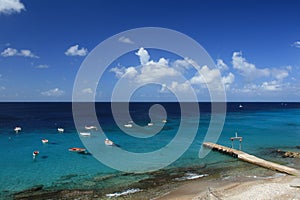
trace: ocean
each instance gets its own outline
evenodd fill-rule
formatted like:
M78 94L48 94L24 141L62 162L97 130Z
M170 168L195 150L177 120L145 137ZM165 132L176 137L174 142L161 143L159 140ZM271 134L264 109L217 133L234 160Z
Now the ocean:
M176 161L160 170L142 173L124 172L113 169L98 161L91 153L82 154L68 151L73 147L85 148L75 127L72 112L72 103L0 103L0 158L0 199L12 198L15 193L40 185L46 190L79 189L96 189L100 191L99 195L107 198L127 195L163 185L170 184L176 184L186 180L206 178L239 179L246 177L264 177L273 176L274 172L238 161L234 158L215 152L211 152L204 158L199 158L199 150L209 126L211 115L210 103L199 103L200 109L200 120L194 120L192 115L183 120L188 121L187 125L196 123L199 127L195 138L185 153ZM300 151L300 103L244 103L227 103L227 112L224 126L217 143L226 146L231 146L230 137L234 137L236 132L243 138L242 149L247 152L262 158L296 168L300 168L298 159L284 158L276 152L277 149L295 151ZM101 129L88 131L92 134L104 134L118 145L106 148L121 148L131 152L142 153L154 151L165 146L175 137L182 119L179 103L159 103L165 108L167 116L162 129L154 137L140 138L133 138L124 133L117 125L113 118L110 103L96 103L95 108L98 120L103 132L99 133ZM150 127L146 127L150 120L148 113L151 106L158 103L130 103L130 113L134 122L138 125L145 126L145 134ZM33 151L40 151L35 160L32 155ZM17 133L13 129L18 126L23 129ZM41 142L43 138L50 140L45 145ZM62 134L56 130L60 127L65 129ZM149 198L158 194L149 193ZM235 142L235 148L239 148L239 143ZM137 129L143 134L143 129ZM84 140L89 140L88 135ZM119 159L117 156L112 159Z

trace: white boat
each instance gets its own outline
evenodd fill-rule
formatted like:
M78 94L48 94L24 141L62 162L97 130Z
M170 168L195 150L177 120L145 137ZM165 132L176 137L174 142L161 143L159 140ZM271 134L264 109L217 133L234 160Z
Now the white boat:
M240 103L239 108L243 108L243 107Z
M59 128L57 129L59 133L63 133L64 131L64 129L63 128Z
M80 132L80 135L85 136L90 136L92 134L88 132Z
M109 140L110 139L105 139L104 144L105 142L105 145L109 146L113 146L114 145L113 141Z
M167 120L163 119L165 120L162 120L163 123L167 123Z
M95 126L85 126L85 129L88 130L97 130L97 127Z
M148 126L153 126L155 124L152 123L148 123Z
M132 128L134 126L131 124L125 124L124 127L128 128Z
M46 139L42 139L42 143L45 143L43 144L50 142Z
M16 127L15 126L14 131L17 133L23 129L20 127Z

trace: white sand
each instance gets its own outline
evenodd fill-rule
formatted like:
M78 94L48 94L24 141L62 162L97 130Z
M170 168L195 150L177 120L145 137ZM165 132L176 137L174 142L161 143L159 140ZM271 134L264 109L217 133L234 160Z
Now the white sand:
M176 199L185 200L191 199L196 200L258 200L300 200L300 178L295 177L291 176L285 176L283 177L266 179L247 182L235 183L224 182L220 181L216 182L209 181L204 184L204 183L200 181L196 182L188 183L164 196L158 199L163 200L171 199L174 200ZM291 187L292 184L295 187Z

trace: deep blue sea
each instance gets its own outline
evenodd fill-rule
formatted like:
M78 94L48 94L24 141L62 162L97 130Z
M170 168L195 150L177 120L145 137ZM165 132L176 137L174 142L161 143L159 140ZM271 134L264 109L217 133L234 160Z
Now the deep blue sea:
M90 154L80 154L68 151L72 147L80 147L84 148L74 124L71 103L0 103L0 192L0 197L4 198L14 193L39 185L43 185L45 189L98 188L109 193L121 191L132 188L138 188L142 180L153 177L155 173L130 174L118 171L108 167L101 163ZM235 136L235 131L243 138L242 149L247 152L263 158L300 169L299 163L292 159L284 158L273 152L277 149L300 151L300 103L233 103L228 103L225 124L218 143L227 146L232 146L229 138ZM172 174L172 180L181 180L188 176L195 177L205 174L211 176L218 172L223 178L237 176L269 176L271 172L239 162L235 159L216 152L210 152L208 156L203 159L198 158L198 153L211 118L210 103L200 103L201 116L199 121L194 121L191 115L187 120L193 123L198 123L199 127L195 139L187 151L174 163L162 170L166 174ZM97 116L102 129L108 137L121 147L112 148L121 148L134 152L146 152L161 148L170 142L178 130L181 118L180 107L178 103L160 103L166 109L167 117L163 129L153 138L135 140L128 138L116 124L111 114L110 103L96 103ZM150 119L148 115L149 108L155 103L130 103L130 113L134 122L139 125L146 126ZM33 151L40 151L39 155L34 160L32 155ZM17 125L23 129L18 133L13 132ZM44 144L40 141L44 138L48 139L50 143ZM57 128L64 128L64 133L58 133ZM229 169L234 169L238 169L233 173ZM237 141L235 148L239 147ZM99 130L93 130L91 134ZM238 107L242 104L243 108Z

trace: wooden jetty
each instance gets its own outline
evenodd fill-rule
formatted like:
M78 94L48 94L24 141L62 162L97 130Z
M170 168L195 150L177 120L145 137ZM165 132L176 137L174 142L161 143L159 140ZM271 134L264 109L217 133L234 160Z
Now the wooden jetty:
M211 149L217 151L230 155L239 159L246 162L250 163L269 169L276 171L282 172L287 174L292 175L300 176L300 171L290 167L285 166L265 160L249 154L242 151L227 147L213 143L209 142L205 142L204 141L203 146Z

